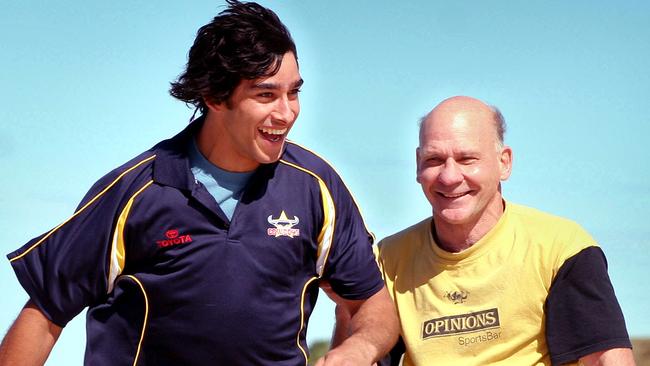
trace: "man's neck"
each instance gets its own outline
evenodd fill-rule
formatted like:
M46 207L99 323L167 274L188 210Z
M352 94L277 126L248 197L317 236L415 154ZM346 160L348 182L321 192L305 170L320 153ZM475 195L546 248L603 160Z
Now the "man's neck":
M436 220L435 213L431 228L436 244L443 250L454 253L460 252L469 248L485 236L497 223L503 214L504 210L504 204L502 198L499 196L497 201L489 205L480 217L472 222L464 224L452 224L440 219Z
M197 147L204 157L214 165L224 170L232 172L246 172L255 170L260 165L250 160L241 158L237 153L235 148L230 140L226 139L227 134L224 128L224 121L218 119L212 114L208 112L204 123L196 138Z

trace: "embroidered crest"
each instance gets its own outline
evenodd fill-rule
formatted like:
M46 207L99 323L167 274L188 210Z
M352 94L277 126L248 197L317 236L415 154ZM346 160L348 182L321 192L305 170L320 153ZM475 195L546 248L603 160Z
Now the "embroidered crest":
M452 301L455 304L463 303L467 298L469 294L468 292L464 291L453 291L451 292L447 292L445 296L448 300Z
M273 228L267 228L267 235L276 237L285 236L292 238L299 235L300 233L299 229L292 227L299 223L299 218L294 215L293 219L289 219L284 211L282 211L279 217L275 220L270 214L267 219L267 222L274 226Z

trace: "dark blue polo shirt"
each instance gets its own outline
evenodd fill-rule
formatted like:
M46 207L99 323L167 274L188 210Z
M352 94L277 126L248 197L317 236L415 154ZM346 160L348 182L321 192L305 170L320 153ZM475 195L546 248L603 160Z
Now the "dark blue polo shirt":
M366 299L384 286L371 249L372 239L348 190L332 168L312 152L288 142L280 162L260 166L248 184L230 222L204 187L193 178L187 159L188 145L203 121L197 121L171 140L166 140L100 179L90 190L73 216L49 232L32 240L8 256L21 284L48 318L61 327L88 306L85 365L306 365L307 351L305 337L308 320L316 301L320 279L327 279L337 293L347 299Z

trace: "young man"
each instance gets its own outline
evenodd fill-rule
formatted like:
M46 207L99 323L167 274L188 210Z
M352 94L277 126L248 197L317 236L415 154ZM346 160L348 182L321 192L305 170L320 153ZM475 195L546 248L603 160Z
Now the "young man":
M321 364L371 364L396 341L398 321L371 251L371 237L350 194L334 170L313 153L285 140L299 113L298 93L303 82L299 73L295 46L288 31L273 12L254 3L229 2L228 8L199 30L189 55L187 69L172 86L171 95L196 106L203 115L176 136L162 142L103 177L92 187L73 216L7 256L30 298L0 347L0 365L42 365L66 323L88 306L85 365L305 365L307 361L306 328L322 280L327 280L333 291L347 300L347 309L354 314L355 333L321 360Z
M474 98L454 97L442 102L422 120L417 151L417 179L432 208L433 216L383 240L379 245L379 258L387 286L398 310L402 340L392 354L395 365L404 352L403 365L481 365L496 364L521 365L556 365L580 362L584 365L634 365L631 348L622 313L607 274L605 257L593 238L574 222L503 200L500 183L511 175L513 150L502 142L506 123L497 110Z

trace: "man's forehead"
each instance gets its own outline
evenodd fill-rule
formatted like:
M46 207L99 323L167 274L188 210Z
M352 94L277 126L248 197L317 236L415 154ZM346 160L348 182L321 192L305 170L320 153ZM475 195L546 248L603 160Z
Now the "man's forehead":
M454 153L469 153L481 151L481 140L468 140L462 139L458 140L440 139L427 139L420 142L419 148L422 154L431 155L446 153L450 151Z
M490 136L496 133L496 125L492 114L474 111L463 111L452 114L436 114L434 110L422 123L419 136L420 140L432 138L443 139L450 139L462 137L469 137L477 135L483 135Z
M479 150L488 144L491 144L497 140L496 131L489 121L458 120L451 123L437 123L435 121L423 126L419 137L420 148L428 151L445 150L452 148L456 151L470 152Z

